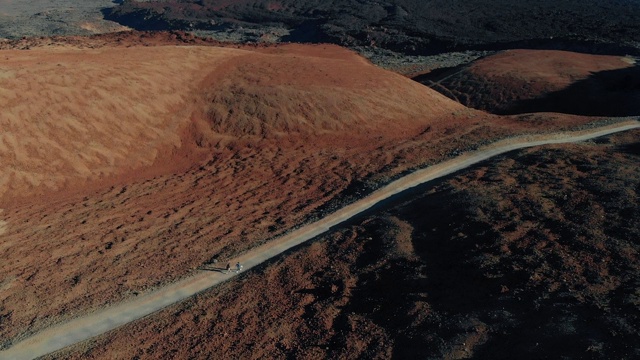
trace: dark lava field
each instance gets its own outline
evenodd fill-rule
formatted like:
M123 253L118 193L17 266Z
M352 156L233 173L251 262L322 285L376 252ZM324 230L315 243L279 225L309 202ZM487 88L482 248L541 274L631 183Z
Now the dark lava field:
M419 0L371 1L367 0L169 0L165 1L124 1L113 9L105 9L105 17L137 30L205 30L226 31L230 29L245 31L253 29L266 35L273 35L283 41L304 42L328 42L346 46L374 46L406 54L428 54L465 50L497 50L513 48L535 48L558 49L597 53L625 52L638 53L640 30L638 23L640 2L625 0L601 1L596 0L538 1L481 0L473 1ZM286 33L268 34L274 29L285 29Z

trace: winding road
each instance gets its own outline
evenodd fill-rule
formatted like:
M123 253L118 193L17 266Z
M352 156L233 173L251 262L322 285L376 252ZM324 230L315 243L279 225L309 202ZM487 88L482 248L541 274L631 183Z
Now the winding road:
M634 120L605 127L576 132L524 137L504 140L478 150L412 173L393 182L357 201L316 222L311 223L250 251L237 258L243 265L245 271L291 248L309 240L350 219L384 200L413 187L453 173L498 155L518 149L543 145L585 141L590 139L628 130L640 128L640 122ZM0 351L0 359L11 359L15 360L36 358L99 335L128 323L134 321L210 288L233 277L235 273L227 274L218 272L204 271L194 276L164 287L153 292L49 328L21 341L4 351Z

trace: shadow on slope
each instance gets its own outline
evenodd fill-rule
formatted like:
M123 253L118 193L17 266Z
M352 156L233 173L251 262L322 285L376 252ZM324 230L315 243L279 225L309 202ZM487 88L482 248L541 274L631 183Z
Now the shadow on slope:
M630 133L625 143L612 145L610 138L599 139L606 147L523 151L475 166L460 174L400 194L389 204L372 209L364 221L354 221L357 237L347 234L346 239L359 239L362 247L353 268L359 271L358 281L335 326L349 328L354 316L371 320L376 329L383 328L392 340L394 358L412 358L419 354L432 358L508 359L514 356L524 359L559 358L624 358L638 354L637 339L637 268L634 264L637 228L637 206L633 205L635 162L639 147ZM338 335L330 343L339 348L348 347L350 337Z
M634 262L637 225L633 201L623 193L634 175L626 170L637 151L637 143L619 146L625 155L612 155L621 163L609 166L612 157L597 152L579 155L585 149L519 152L510 160L497 160L490 165L479 165L461 175L415 191L416 197L388 210L385 215L362 223L367 245L358 259L357 268L362 269L350 303L342 312L369 318L393 337L395 358L410 358L418 354L428 354L433 358L507 359L516 354L521 359L559 358L622 358L638 354L637 343L636 287L638 274ZM393 255L409 235L411 240L411 252L402 256ZM592 181L612 172L615 179ZM465 190L470 183L483 190ZM594 168L593 163L605 164Z
M551 112L590 116L632 116L640 114L640 66L594 71L576 61L567 60L563 63L558 63L555 68L548 66L533 70L534 62L515 65L503 62L504 58L495 56L474 64L441 69L417 76L412 79L468 107L500 115L510 115L540 112ZM606 66L604 62L593 66ZM576 55L572 53L566 56Z
M502 114L518 114L536 112L555 112L591 116L632 116L640 114L640 66L597 72L583 80L578 81L566 88L549 94L540 98L517 101Z

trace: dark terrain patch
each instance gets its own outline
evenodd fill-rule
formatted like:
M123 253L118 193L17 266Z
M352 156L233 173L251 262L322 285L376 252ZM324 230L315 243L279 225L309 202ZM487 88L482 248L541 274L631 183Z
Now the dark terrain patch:
M471 49L480 50L497 50L511 48L532 48L557 49L596 53L637 53L640 29L637 25L640 3L629 1L555 1L517 2L502 0L459 1L429 0L366 1L346 0L328 2L320 0L170 0L166 1L125 1L116 8L105 10L105 18L139 30L166 30L170 29L226 31L232 29L275 27L287 29L290 34L281 36L281 41L306 42L329 42L347 46L373 46L408 54L430 54Z
M554 112L593 116L631 116L640 114L640 65L628 68L605 71L595 73L586 79L578 81L565 89L548 94L541 98L523 100L514 102L501 113L506 114L518 114L534 112Z

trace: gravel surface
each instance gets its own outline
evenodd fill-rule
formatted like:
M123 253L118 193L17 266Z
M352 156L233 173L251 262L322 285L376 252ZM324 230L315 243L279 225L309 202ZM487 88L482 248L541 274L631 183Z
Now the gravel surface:
M106 0L36 0L22 1L0 0L0 38L16 39L17 38L39 36L86 35L122 30L126 28L114 22L103 19L102 10L116 5L116 1Z

